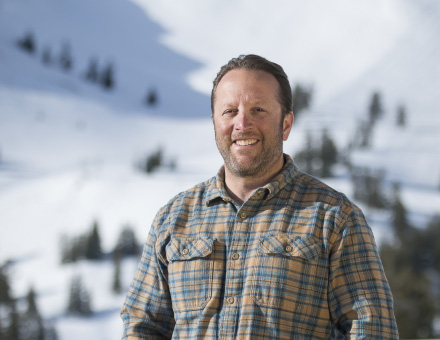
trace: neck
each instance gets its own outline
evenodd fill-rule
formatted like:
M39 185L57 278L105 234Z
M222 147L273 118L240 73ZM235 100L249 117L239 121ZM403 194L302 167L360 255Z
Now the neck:
M280 161L278 162L277 166L271 168L271 171L267 171L266 173L258 174L254 176L250 176L242 177L231 171L225 166L225 188L227 192L233 200L242 205L252 194L255 190L269 183L276 177L283 167L284 163L284 157L281 157Z

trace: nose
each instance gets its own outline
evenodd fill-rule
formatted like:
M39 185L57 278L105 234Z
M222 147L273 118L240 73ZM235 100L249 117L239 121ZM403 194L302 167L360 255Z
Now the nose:
M236 115L235 130L242 131L246 131L252 128L253 124L252 118L249 112L247 112L244 110L240 110L240 112Z

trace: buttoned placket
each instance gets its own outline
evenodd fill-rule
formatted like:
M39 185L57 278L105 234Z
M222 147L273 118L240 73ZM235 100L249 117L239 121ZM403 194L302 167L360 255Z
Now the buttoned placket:
M242 267L243 252L247 247L236 237L237 231L244 231L246 227L246 208L245 204L238 208L232 227L233 231L230 243L228 246L227 255L226 275L224 300L222 314L222 319L220 329L220 339L231 339L236 330L237 324L237 315L241 302L240 297L244 282Z
M252 205L255 204L255 198L259 199L263 196L264 192L257 191L240 207L234 206L237 211L233 225L233 231L230 244L228 246L228 250L226 271L225 290L223 308L221 319L220 333L220 339L233 339L233 335L236 334L236 327L238 327L238 314L241 304L241 295L244 287L244 278L246 274L243 263L248 247L248 237L237 237L238 231L241 234L248 232L249 224L249 220L251 217Z

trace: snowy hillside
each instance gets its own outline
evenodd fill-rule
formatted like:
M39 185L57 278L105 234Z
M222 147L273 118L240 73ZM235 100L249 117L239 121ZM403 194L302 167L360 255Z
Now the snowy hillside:
M205 117L207 98L192 91L186 84L187 73L201 66L198 63L178 55L159 44L158 37L163 31L158 25L150 21L138 6L129 1L60 1L56 2L48 0L15 2L7 0L1 3L0 37L2 41L1 62L1 83L11 88L21 88L39 91L53 91L70 94L94 101L99 100L124 113L136 110L141 112L145 111L143 102L149 88L157 89L162 104L159 112L151 111L150 114L162 115L165 111L168 116L181 117ZM108 96L92 86L85 86L83 79L89 63L93 59L97 59L98 67L102 68L112 62L116 75L116 95ZM70 49L73 60L73 70L66 75L51 67L43 67L43 63L39 62L45 49L50 51L53 61L56 62L65 46ZM17 40L28 32L32 32L36 39L37 50L31 61L29 57L11 49ZM165 65L160 68L156 65Z
M253 1L239 0L233 8L222 0L213 1L208 5L196 0L172 5L172 0L165 0L158 4L151 0L135 0L142 6L159 22L170 30L163 37L164 42L185 54L203 62L204 66L191 74L191 84L205 93L210 92L212 77L226 60L241 53L257 53L277 61L284 67L292 82L304 82L315 87L314 105L308 118L297 122L295 133L301 133L306 129L321 129L323 125L328 126L342 144L352 137L356 120L366 115L368 101L372 91L377 90L382 92L386 113L383 129L388 132L395 121L395 112L399 104L406 105L408 112L408 130L400 136L385 136L376 140L392 140L396 149L405 150L416 135L424 140L412 143L412 148L426 152L424 159L432 159L422 166L427 172L408 173L407 168L401 176L393 177L399 181L408 180L408 175L416 183L437 187L440 183L440 151L434 150L439 138L440 124L440 101L438 97L440 86L440 65L437 61L440 57L440 2L433 0L414 1L408 0L354 2L349 0L323 1L280 1L275 5L270 4L255 6ZM209 27L210 35L206 35L199 27ZM303 138L295 138L295 147L302 143ZM224 18L227 23L238 23L239 31L236 25L224 24L220 18ZM243 20L244 13L253 20Z
M157 40L161 29L133 4L126 1L68 1L56 2L43 0L38 2L18 1L1 1L0 9L0 262L10 259L16 261L10 272L14 297L23 297L32 285L36 291L38 304L45 318L54 321L61 339L111 339L120 337L122 325L118 315L125 294L115 295L111 292L113 266L111 261L97 264L82 263L60 266L60 239L62 235L77 236L89 229L93 221L99 221L104 252L112 251L123 226L128 224L134 227L139 240L145 240L151 221L159 207L171 197L216 171L220 161L215 146L210 120L196 117L210 117L209 98L190 89L184 79L198 64L162 46ZM70 280L74 274L81 274L92 299L93 318L65 317ZM161 146L166 157L176 161L179 176L169 170L148 176L138 171L135 164ZM96 58L100 68L112 61L115 68L115 88L109 91L83 78L91 57ZM17 48L16 41L32 31L36 42L36 53L27 54ZM57 59L65 43L69 43L74 66L67 72L62 70ZM133 275L137 259L124 261L122 275L124 293ZM150 107L144 103L149 88L154 88L158 95L158 104ZM47 66L41 61L45 46L51 47L52 61ZM196 135L204 142L187 138Z
M118 314L125 294L114 295L111 291L113 269L111 261L60 265L60 236L84 234L95 220L99 222L104 252L112 251L123 225L133 225L140 241L144 241L155 212L175 194L214 175L222 162L215 145L208 95L212 80L221 64L242 53L259 53L283 65L293 83L300 81L314 86L314 105L297 120L284 151L291 154L303 147L307 131L318 131L327 126L341 149L353 138L358 120L365 116L371 91L380 90L384 99L385 115L375 130L372 149L352 152L352 162L385 170L387 184L398 180L402 185L402 194L414 224L423 225L433 215L440 212L440 103L437 92L440 88L440 68L437 61L440 56L440 4L436 1L365 1L354 6L350 0L326 1L279 1L275 7L263 1L240 0L232 3L219 0L204 2L193 0L182 2L139 0L0 0L0 264L8 259L16 261L10 272L14 296L23 297L31 285L36 289L38 304L45 318L54 321L61 339L118 339L122 328ZM93 315L90 319L65 315L69 282L79 272L92 298ZM137 170L136 163L160 147L166 159L175 161L176 166L147 175ZM113 64L115 85L110 91L84 78L92 59L96 59L99 71ZM366 208L361 202L378 240L389 236L389 212ZM328 183L351 196L353 191L347 171L343 169ZM125 259L122 268L123 289L125 293L134 272L137 259ZM36 49L33 55L18 49L16 42L30 32L35 36ZM395 126L395 110L401 103L408 109L408 123L404 130ZM58 59L67 45L73 61L71 70L63 70ZM148 106L144 98L153 89L157 94L157 103ZM47 65L41 60L48 49L51 57Z

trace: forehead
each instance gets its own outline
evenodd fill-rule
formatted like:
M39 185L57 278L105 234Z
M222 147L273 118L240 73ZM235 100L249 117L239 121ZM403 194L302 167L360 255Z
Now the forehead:
M241 96L264 99L265 100L278 100L279 84L273 75L264 71L260 71L241 69L234 69L225 74L219 83L215 93L216 101L222 99L225 97L237 97Z

